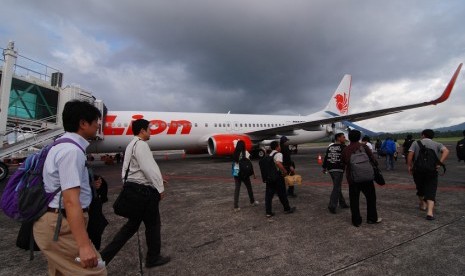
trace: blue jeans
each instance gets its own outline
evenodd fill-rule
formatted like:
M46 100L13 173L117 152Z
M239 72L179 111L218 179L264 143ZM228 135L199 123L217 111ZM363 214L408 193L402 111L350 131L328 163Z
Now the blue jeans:
M386 156L386 169L389 170L393 170L394 168L394 158L393 154L387 153Z
M339 201L339 205L346 205L346 203L344 197L343 197L341 189L343 177L343 172L329 172L333 182L333 187L332 192L330 198L329 207L335 209L337 206Z

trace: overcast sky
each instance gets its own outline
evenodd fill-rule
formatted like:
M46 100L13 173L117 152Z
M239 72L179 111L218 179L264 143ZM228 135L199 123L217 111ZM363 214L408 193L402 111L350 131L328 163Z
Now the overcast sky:
M439 96L459 64L465 60L465 0L372 1L280 0L154 0L125 1L121 0L60 0L0 0L0 47L6 48L9 40L14 40L18 53L63 71L65 84L78 84L103 101L110 110L125 110L252 113L257 114L308 115L325 107L344 74L351 74L353 78L349 112L353 113L431 100ZM449 101L437 106L420 108L385 117L359 122L361 126L376 131L397 131L447 126L465 122L465 73L461 72Z

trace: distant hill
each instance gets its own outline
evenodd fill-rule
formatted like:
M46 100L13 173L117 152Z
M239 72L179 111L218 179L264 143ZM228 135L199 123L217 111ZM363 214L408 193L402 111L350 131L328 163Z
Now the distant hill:
M433 130L443 132L452 131L461 131L465 130L465 122L463 123L447 127L439 128Z

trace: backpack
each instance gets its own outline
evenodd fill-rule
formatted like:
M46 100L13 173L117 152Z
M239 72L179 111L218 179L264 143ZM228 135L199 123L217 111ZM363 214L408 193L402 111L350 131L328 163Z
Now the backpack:
M350 165L351 177L353 181L358 183L363 182L374 181L374 170L369 158L369 157L362 145L358 150L350 156Z
M63 143L73 143L84 151L76 142L68 138L63 138L55 141L51 144L44 147L40 151L29 156L26 159L16 171L9 179L5 187L1 200L1 207L4 213L9 217L19 222L33 222L40 218L47 210L48 204L61 189L61 187L50 193L45 191L42 174L45 160L50 149L54 146Z
M457 156L459 161L462 160L464 160L465 162L465 139L461 139L463 140L458 141L456 148Z
M274 161L274 157L277 152L272 155L266 156L259 161L260 171L261 171L262 181L265 183L274 183L278 180L279 174Z
M247 158L246 157L242 157L239 161L239 177L243 179L244 179L253 175L254 173L253 165L251 161Z
M423 145L421 141L417 141L417 145L418 144L420 148L419 153L414 162L413 168L415 173L428 174L434 173L437 172L437 165L441 165L443 168L445 174L446 169L444 164L440 162L437 156L435 151Z

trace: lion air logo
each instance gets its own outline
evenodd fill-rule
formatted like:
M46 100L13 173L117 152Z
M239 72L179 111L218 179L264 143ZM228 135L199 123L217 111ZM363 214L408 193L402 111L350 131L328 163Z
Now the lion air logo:
M336 96L334 97L336 101L336 107L339 111L342 114L346 114L348 111L348 107L349 103L348 102L348 98L346 93L341 93L343 94L336 94Z

